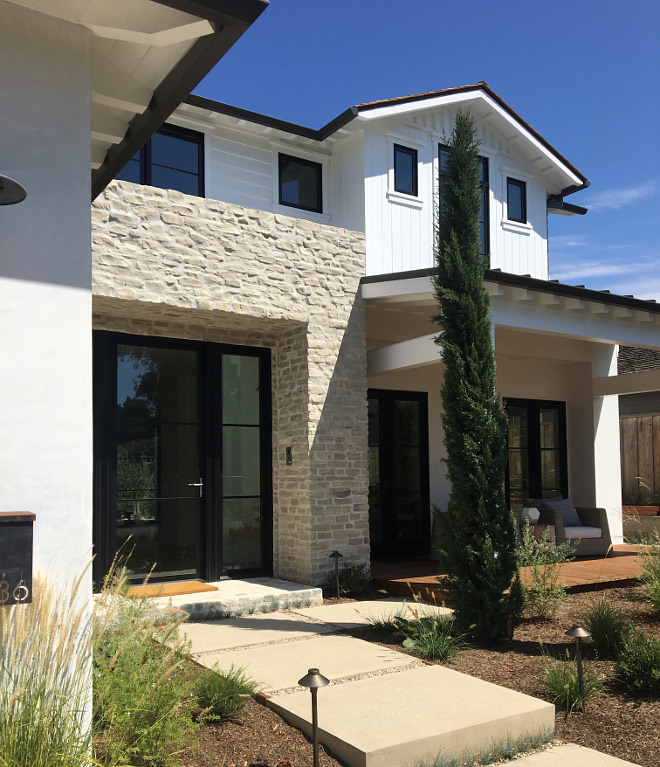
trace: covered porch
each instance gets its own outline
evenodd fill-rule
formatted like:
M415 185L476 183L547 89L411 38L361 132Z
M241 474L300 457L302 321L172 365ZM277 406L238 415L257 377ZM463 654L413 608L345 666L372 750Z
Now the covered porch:
M622 543L621 484L618 395L660 390L660 371L617 375L618 344L660 349L660 308L657 303L486 269L485 285L490 295L499 392L509 415L509 466L505 482L511 510L521 509L526 498L571 497L577 507L605 507L613 543ZM441 462L444 457L440 388L444 371L440 350L434 339L439 332L430 319L437 310L431 282L432 269L362 279L362 295L367 305L368 384L370 392L370 504L372 559L401 559L424 556L432 539L430 507L446 508L450 488ZM388 416L395 423L386 434L382 402L389 399Z

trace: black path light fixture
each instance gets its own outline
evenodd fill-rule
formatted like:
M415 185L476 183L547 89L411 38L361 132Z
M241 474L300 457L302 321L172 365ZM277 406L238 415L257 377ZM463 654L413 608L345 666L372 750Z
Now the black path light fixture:
M343 556L338 550L334 550L329 556L329 557L334 559L335 570L336 590L338 600L340 597L340 593L339 570L339 566L338 559Z
M27 194L26 190L21 184L6 176L0 174L0 205L10 205L20 203L26 198Z
M584 627L582 623L575 623L566 633L566 635L575 638L576 648L576 655L578 679L579 691L582 711L585 712L584 699L584 691L583 672L581 648L581 640L592 636L592 634Z
M310 689L312 697L312 731L313 753L313 767L319 767L318 732L318 721L317 698L318 688L329 684L329 680L319 672L319 668L311 668L305 676L299 680L298 684L302 686Z

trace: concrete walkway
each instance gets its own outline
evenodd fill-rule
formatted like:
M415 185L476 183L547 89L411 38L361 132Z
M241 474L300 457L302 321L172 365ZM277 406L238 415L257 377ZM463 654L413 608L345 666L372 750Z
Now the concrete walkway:
M197 663L223 671L240 665L249 677L258 682L269 707L311 736L311 694L296 683L311 667L318 667L331 683L318 692L320 742L350 767L404 767L424 764L431 767L439 754L449 759L480 752L505 741L554 731L554 708L551 704L436 665L428 665L411 656L342 634L344 630L413 611L446 614L446 609L430 605L414 605L396 598L367 602L297 608L282 612L239 617L209 622L183 624ZM577 746L559 746L515 760L516 767L615 767L629 763Z

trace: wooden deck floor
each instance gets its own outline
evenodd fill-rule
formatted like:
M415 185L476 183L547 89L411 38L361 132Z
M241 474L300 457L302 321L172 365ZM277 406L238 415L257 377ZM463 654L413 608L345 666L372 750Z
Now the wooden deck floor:
M585 591L594 591L623 586L634 585L642 569L641 558L635 545L616 545L608 558L583 557L561 566L561 581L570 593ZM375 585L386 590L390 593L402 596L411 596L414 592L425 599L440 602L444 597L437 561L420 560L406 562L372 562L371 570Z

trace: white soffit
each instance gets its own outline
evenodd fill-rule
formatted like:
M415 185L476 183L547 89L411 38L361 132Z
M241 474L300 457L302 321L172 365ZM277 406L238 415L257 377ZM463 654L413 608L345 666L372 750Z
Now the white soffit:
M465 92L449 94L363 110L360 110L358 119L367 121L381 118L422 112L453 105L460 106L478 105L479 109L475 113L476 120L488 118L492 125L497 127L504 137L510 141L522 138L526 149L525 153L531 162L542 160L561 173L566 179L565 186L580 185L584 182L552 152L485 92L478 90L473 90ZM515 149L520 149L523 145L517 144Z
M560 289L553 293L550 282L547 291L536 290L522 286L504 284L488 280L484 284L490 296L492 317L495 325L611 343L641 345L651 348L660 348L660 312L622 306L607 299L601 302L596 298L565 295ZM362 283L361 294L369 307L397 309L404 312L408 310L417 312L424 307L430 314L436 311L436 301L429 276L413 276L415 277Z
M91 32L91 88L92 94L91 165L93 171L103 164L109 148L123 140L131 120L147 109L155 90L199 38L213 33L215 29L210 21L149 0L8 0L14 4L85 27Z

